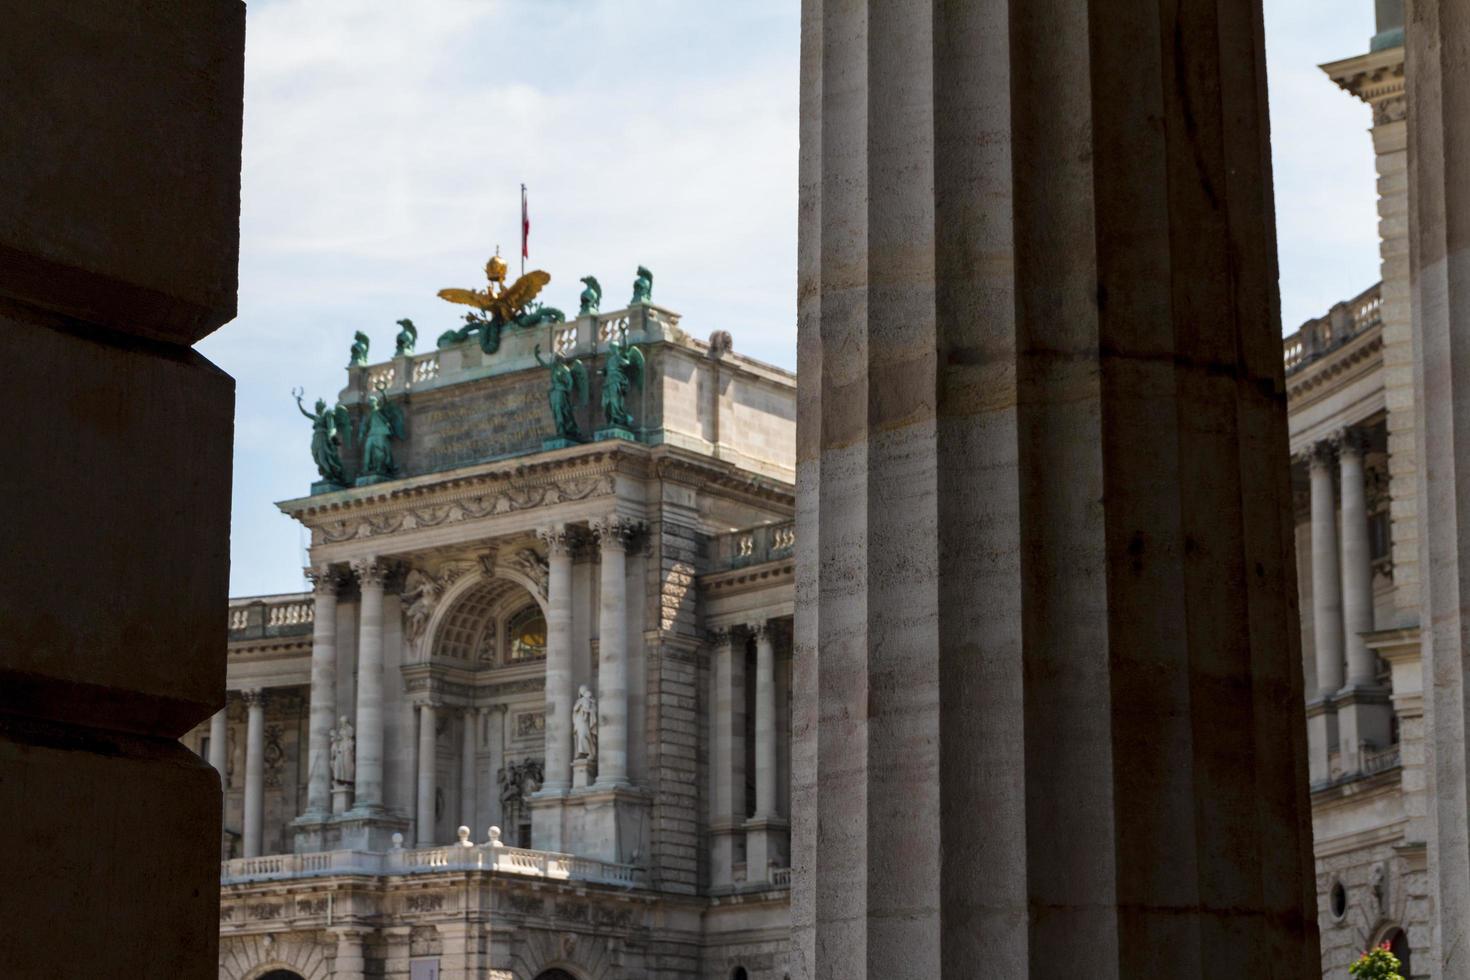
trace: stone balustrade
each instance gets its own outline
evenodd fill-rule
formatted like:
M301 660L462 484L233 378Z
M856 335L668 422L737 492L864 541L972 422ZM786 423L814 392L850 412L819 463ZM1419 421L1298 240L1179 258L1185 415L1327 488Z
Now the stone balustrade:
M1326 316L1307 321L1298 330L1284 338L1283 345L1286 373L1291 373L1302 368L1368 329L1381 325L1381 282L1349 300L1335 304Z
M795 522L775 523L737 530L716 536L712 549L710 571L720 571L789 558L792 556L796 538Z
M492 837L492 841L481 845L464 843L422 848L398 848L385 852L350 850L231 859L221 862L221 881L224 885L344 875L405 875L473 871L487 871L535 877L631 887L647 885L644 869L556 852L504 846Z
M308 593L254 598L229 605L227 619L228 641L236 641L298 635L308 636L312 633L315 607L313 597Z

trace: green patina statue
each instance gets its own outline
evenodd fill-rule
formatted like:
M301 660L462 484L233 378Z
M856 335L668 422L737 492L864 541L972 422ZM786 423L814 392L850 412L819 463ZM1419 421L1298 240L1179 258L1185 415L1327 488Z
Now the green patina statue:
M368 362L368 356L370 341L367 335L361 331L356 331L351 350L350 359L348 367L361 366L366 366Z
M608 352L601 370L603 381L601 401L606 424L612 427L631 428L634 420L626 408L626 399L631 386L641 386L645 360L640 349L628 343L625 328L620 335L621 339L609 343Z
M340 450L344 436L350 436L351 429L350 417L345 407L340 404L329 410L322 399L316 400L314 413L306 410L302 402L304 389L293 389L300 413L313 422L311 453L323 481L341 486L346 484L346 480Z
M650 304L653 284L653 276L650 270L640 265L637 269L637 276L633 285L633 294L629 303L630 307Z
M362 469L357 483L372 482L395 475L397 471L393 456L392 439L402 440L405 434L403 413L400 406L394 405L386 394L385 386L379 384L369 398L369 409L360 422L359 440L362 445Z
M401 329L396 338L395 347L395 358L414 353L418 333L417 328L410 319L405 318L396 322Z
M580 295L580 301L579 316L587 316L598 312L602 294L602 290L597 279L591 275L580 280L586 287Z
M543 359L540 346L536 345L535 354L538 363L550 369L550 386L548 390L548 398L558 438L581 442L582 436L575 417L575 409L587 403L589 385L585 368L580 361L566 358L557 352L551 361Z

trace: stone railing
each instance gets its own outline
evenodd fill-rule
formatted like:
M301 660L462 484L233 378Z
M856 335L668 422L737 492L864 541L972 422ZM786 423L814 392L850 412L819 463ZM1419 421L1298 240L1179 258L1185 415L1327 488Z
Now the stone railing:
M1335 304L1326 316L1308 321L1282 341L1286 372L1290 374L1340 346L1364 331L1381 324L1381 282L1349 300Z
M716 536L713 542L710 570L720 571L789 558L793 553L796 537L796 531L794 521L775 524L768 524L734 531Z
M1385 749L1379 750L1364 749L1361 756L1361 769L1364 775L1372 775L1401 765L1400 745L1392 745Z
M790 887L791 881L791 868L772 868L770 874L770 881L773 886L782 887Z
M261 639L280 636L309 635L313 632L314 599L309 593L232 600L228 609L227 622L228 640Z
M396 848L382 853L351 850L232 859L221 862L221 883L228 884L343 875L406 875L448 872L489 871L558 880L568 880L629 887L645 884L646 876L640 868L561 853L500 845L497 832L487 844L470 844L466 830L461 843L427 848Z

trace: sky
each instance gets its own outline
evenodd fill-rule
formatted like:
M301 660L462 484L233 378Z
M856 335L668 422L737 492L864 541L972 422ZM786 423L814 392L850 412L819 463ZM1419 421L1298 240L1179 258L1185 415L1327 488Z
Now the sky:
M794 368L799 0L416 0L251 0L247 14L239 315L198 348L237 380L231 590L234 597L301 590L305 535L273 502L305 495L316 474L309 455L310 426L298 413L290 391L303 386L309 403L340 391L353 332L367 332L374 363L391 353L398 318L414 319L424 351L460 314L434 295L441 287L482 285L484 262L498 245L516 271L521 183L528 185L531 267L549 270L548 304L575 310L581 275L597 275L607 295L603 308L620 306L640 263L655 272L654 300L683 314L682 325L697 337L728 329L739 352ZM1283 322L1287 331L1377 281L1378 261L1369 110L1334 86L1315 65L1365 51L1373 30L1370 0L1265 0Z

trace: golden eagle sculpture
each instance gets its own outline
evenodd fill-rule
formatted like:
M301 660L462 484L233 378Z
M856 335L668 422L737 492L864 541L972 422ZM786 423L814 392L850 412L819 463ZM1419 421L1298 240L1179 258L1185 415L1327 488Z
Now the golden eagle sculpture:
M477 334L484 353L494 353L498 350L501 331L508 326L526 329L547 323L565 323L565 316L561 310L536 303L535 298L550 281L550 274L539 270L527 272L506 288L507 263L496 253L485 265L486 289L445 288L436 293L440 298L453 303L472 307L475 311L465 314L466 327L444 332L436 344L441 348L464 342Z

